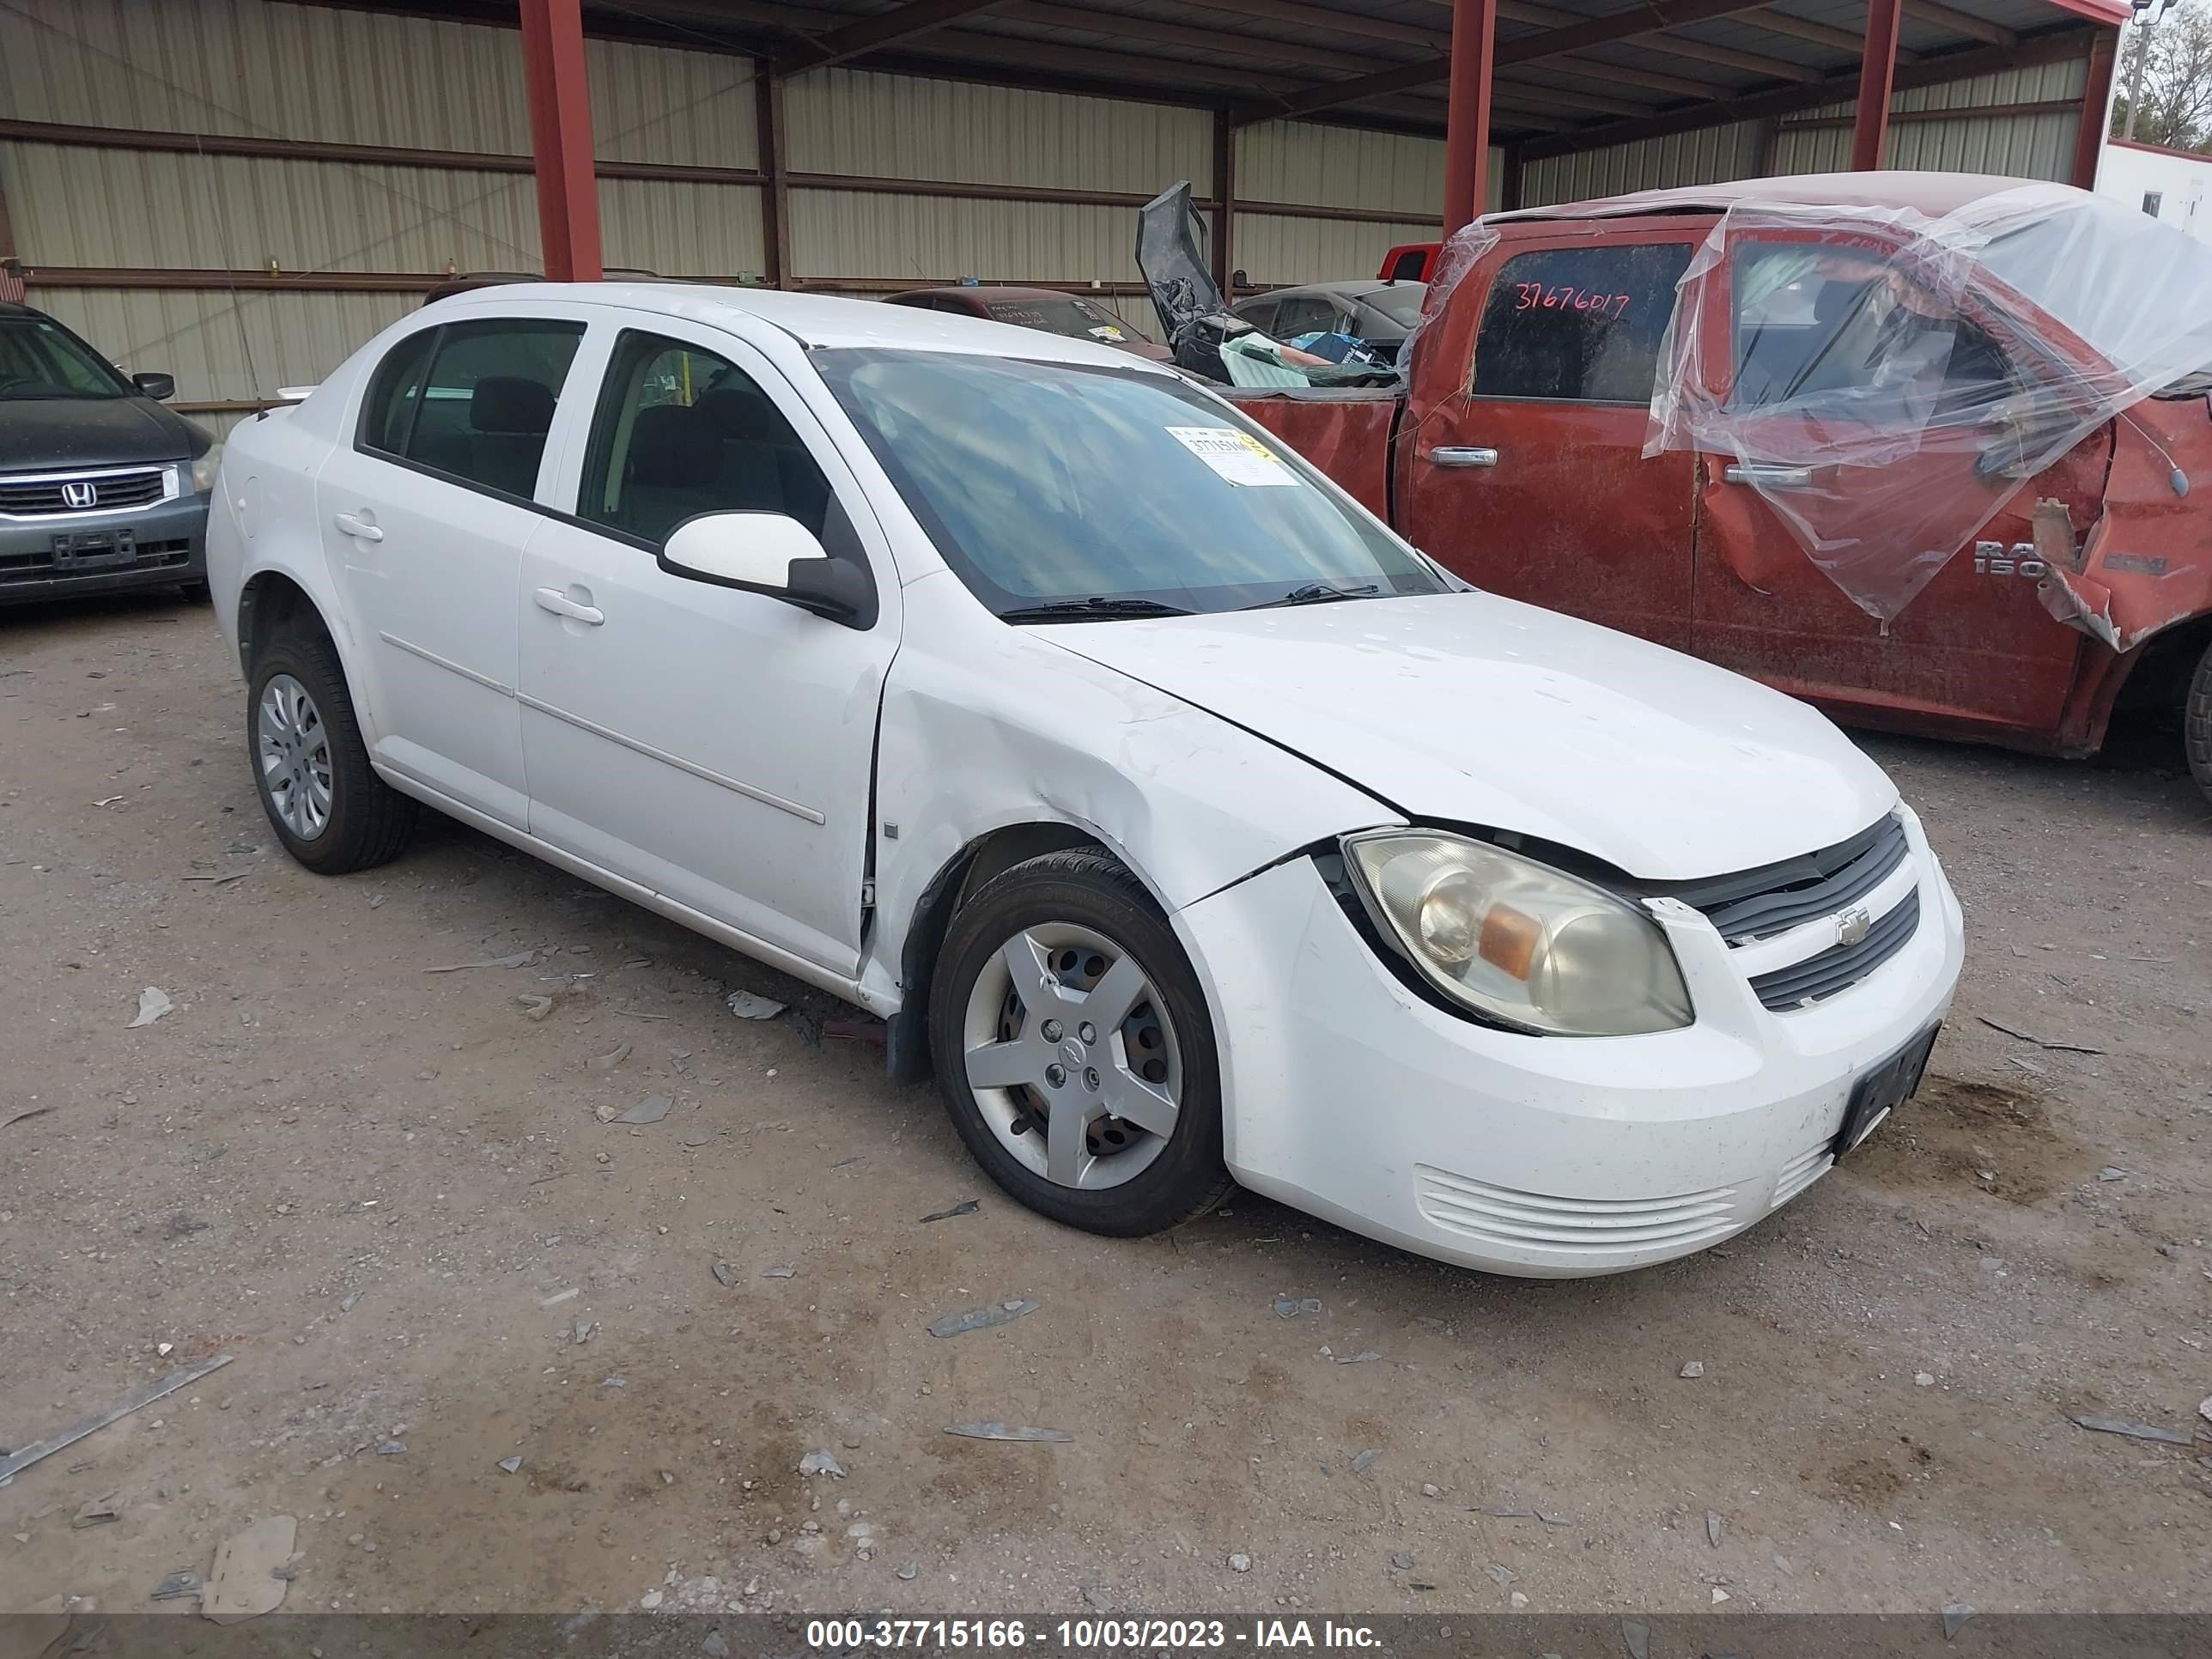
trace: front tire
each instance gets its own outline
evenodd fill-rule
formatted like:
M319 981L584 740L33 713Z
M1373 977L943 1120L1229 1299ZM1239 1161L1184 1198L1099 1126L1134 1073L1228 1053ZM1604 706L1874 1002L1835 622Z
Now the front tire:
M2212 797L2212 643L2209 643L2196 670L2185 701L2184 739L2189 766L2195 781L2208 797Z
M1085 1231L1121 1237L1149 1234L1194 1218L1215 1204L1232 1184L1223 1163L1219 1069L1210 1017L1194 973L1157 904L1129 871L1097 850L1055 852L1017 865L989 880L954 915L935 968L930 995L933 1059L949 1116L976 1160L1006 1193L1042 1214Z
M417 803L393 790L374 773L335 648L323 635L288 631L260 651L249 682L247 736L258 793L272 827L295 860L318 874L339 875L386 863L403 850L416 823Z

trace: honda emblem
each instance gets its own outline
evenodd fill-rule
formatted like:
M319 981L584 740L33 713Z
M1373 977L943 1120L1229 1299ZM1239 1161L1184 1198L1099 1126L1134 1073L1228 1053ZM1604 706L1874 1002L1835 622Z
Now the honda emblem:
M91 508L98 503L98 491L96 484L90 482L70 482L63 484L61 492L64 503L69 509L82 510Z
M1855 906L1842 913L1838 919L1838 944L1846 946L1856 945L1866 938L1870 929L1871 920L1865 908Z

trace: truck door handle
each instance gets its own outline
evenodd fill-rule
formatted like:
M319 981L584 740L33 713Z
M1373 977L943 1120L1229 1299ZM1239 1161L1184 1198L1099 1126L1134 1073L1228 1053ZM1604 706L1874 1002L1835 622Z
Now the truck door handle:
M379 543L384 538L384 532L374 524L353 514L342 512L335 514L334 522L341 532L357 540L368 543Z
M1727 483L1764 489L1809 489L1813 483L1812 468L1805 467L1790 467L1774 465L1744 465L1726 466L1723 476Z
M599 608L572 600L559 590L550 587L537 587L532 596L538 607L553 614L594 626L604 624L604 612Z
M1431 447L1425 458L1433 465L1441 467L1495 467L1498 462L1498 452L1495 447Z

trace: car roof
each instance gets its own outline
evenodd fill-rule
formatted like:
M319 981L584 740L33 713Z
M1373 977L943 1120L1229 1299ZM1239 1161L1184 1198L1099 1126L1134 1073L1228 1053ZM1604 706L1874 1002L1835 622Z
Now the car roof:
M416 316L504 310L525 311L533 302L556 301L624 307L724 327L738 318L755 319L780 329L806 347L829 349L865 347L974 353L1127 369L1140 360L1115 347L962 314L818 295L702 284L601 283L511 284L475 290L428 305Z
M1627 195L1487 215L1483 222L1495 224L1608 215L1723 212L1740 204L1770 204L1852 209L1910 209L1930 217L1942 217L1990 196L2021 188L2030 181L1998 175L1902 170L1783 176L1643 191Z
M46 318L47 314L27 305L14 302L0 301L0 318Z
M1395 289L1418 288L1424 285L1408 281L1392 281L1370 277L1336 282L1304 284L1294 287L1270 290L1253 298L1272 300L1313 295L1322 295L1350 301L1363 299L1374 293Z

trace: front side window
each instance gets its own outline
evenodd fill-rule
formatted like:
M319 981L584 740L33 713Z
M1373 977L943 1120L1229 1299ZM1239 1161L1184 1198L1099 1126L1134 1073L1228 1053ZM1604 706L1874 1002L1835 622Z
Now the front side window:
M1692 256L1689 242L1534 250L1508 259L1492 283L1480 319L1474 364L1473 394L1479 398L1646 404L1651 398L1660 344L1673 312L1676 287Z
M380 365L362 407L360 446L504 495L526 498L532 495L566 374L583 333L583 324L554 319L507 318L450 324L403 340Z
M727 360L690 343L635 330L620 335L596 411L578 505L578 515L657 547L684 520L708 512L746 511L784 513L823 537L830 500L829 482L794 429L753 379Z
M1324 295L1301 295L1281 301L1272 332L1279 339L1290 340L1310 333L1336 332L1340 320L1334 304Z
M131 395L133 387L80 340L48 318L0 318L0 401L68 398L110 398Z
M2005 354L1989 334L1875 250L1798 242L1746 243L1736 249L1731 271L1735 333L1735 372L1729 406L1743 410L1788 405L1807 413L1863 423L1919 425L1933 416L1994 402L2013 391L2016 380Z
M1416 554L1324 488L1319 475L1273 436L1166 374L951 353L847 349L815 353L815 364L948 562L983 603L1002 614L1065 601L1146 601L1184 611L1218 611L1279 601L1315 584L1358 597L1447 592L1449 584Z
M1088 300L1071 296L1049 298L1026 298L1018 301L985 300L984 307L991 319L1067 337L1119 343L1130 339L1135 332L1112 313Z

